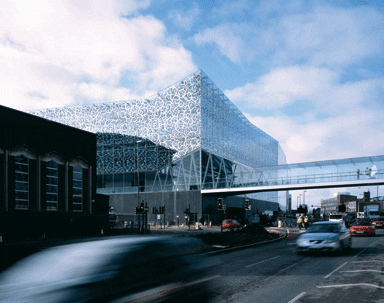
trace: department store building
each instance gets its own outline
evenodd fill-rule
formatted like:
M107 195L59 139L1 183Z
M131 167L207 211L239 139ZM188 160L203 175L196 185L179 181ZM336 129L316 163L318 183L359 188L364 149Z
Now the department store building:
M150 209L148 222L155 220L155 215L151 213L153 207L165 206L166 220L174 221L178 218L182 219L187 208L197 218L210 216L212 220L218 220L217 197L206 197L201 194L201 189L222 188L233 186L240 186L252 177L258 167L285 164L285 156L277 140L273 138L252 124L208 77L204 72L200 70L150 97L145 99L31 111L32 114L90 132L97 134L97 193L108 194L110 198L110 204L121 218L127 221L134 218L135 208L141 202L147 203ZM267 192L252 195L227 197L223 200L227 209L244 209L244 198L249 198L253 210L278 210L278 192Z

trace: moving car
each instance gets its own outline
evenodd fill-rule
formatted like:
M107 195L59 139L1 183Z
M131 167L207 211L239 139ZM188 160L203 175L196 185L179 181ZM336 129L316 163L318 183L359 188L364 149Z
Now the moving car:
M308 229L297 239L297 250L299 253L315 251L313 252L322 252L341 251L345 249L351 248L351 237L348 230L343 223L337 222L327 221L322 222L316 222L310 225Z
M237 220L231 219L225 219L227 220L223 220L222 224L222 228L224 229L228 229L233 230L236 228L240 228L241 226L241 225Z
M375 226L368 220L358 220L350 227L349 232L351 236L366 235L370 236L374 236L375 234Z
M376 218L372 220L372 225L376 227L374 228L384 228L384 217L378 217L380 218Z
M187 239L176 237L137 237L133 236L99 240L59 246L47 249L23 259L0 274L0 302L131 302L180 302L186 300L190 302L204 302L210 299L209 283L210 277L205 274L210 271L211 263L201 255L197 255L203 245L198 239Z

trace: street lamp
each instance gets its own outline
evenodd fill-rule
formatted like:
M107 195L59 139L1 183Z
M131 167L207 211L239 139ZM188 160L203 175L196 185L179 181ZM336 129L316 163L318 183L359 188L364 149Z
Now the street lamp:
M305 205L305 194L306 190L304 190L303 193L303 205Z

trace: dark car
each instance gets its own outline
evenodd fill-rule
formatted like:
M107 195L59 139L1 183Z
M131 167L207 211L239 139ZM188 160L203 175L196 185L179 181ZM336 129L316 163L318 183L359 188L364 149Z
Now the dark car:
M5 271L0 276L0 302L126 302L177 302L185 300L189 302L204 302L210 298L209 283L210 277L205 274L209 271L210 261L195 253L200 251L202 243L196 239L185 239L177 237L124 237L79 243L54 247L27 257Z

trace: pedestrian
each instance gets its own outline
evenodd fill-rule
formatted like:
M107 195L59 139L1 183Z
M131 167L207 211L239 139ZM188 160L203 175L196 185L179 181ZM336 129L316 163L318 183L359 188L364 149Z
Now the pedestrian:
M368 177L369 173L369 169L370 168L366 167L365 173Z
M307 216L305 216L304 219L304 228L307 229L309 224L309 221Z
M303 224L303 220L302 216L299 216L297 222L299 230L301 230L302 224Z
M359 180L360 172L359 168L358 170L357 168L357 180Z

